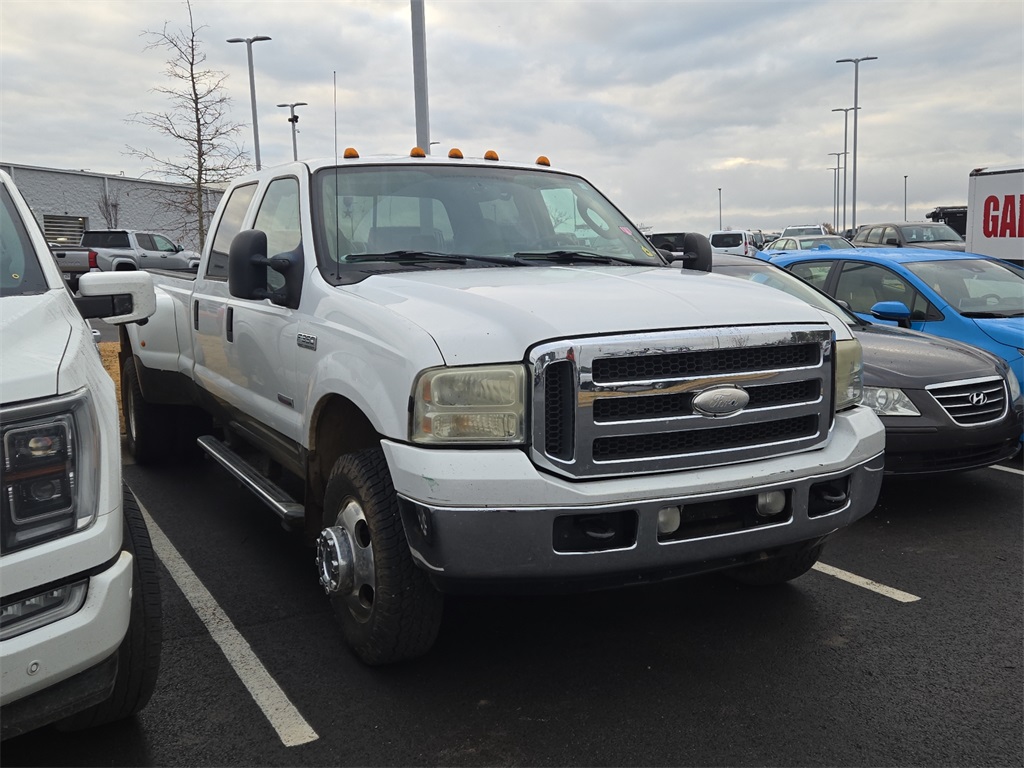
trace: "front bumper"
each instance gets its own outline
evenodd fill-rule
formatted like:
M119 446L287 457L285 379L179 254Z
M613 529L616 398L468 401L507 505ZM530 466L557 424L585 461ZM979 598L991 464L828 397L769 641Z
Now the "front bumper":
M884 431L876 416L864 407L838 415L829 444L824 449L738 465L574 483L536 470L522 451L431 450L385 441L383 445L400 503L406 535L414 557L441 589L530 589L542 585L569 589L626 584L736 565L798 543L817 540L859 519L874 507L882 480ZM752 512L757 494L771 489L786 492L786 510L766 520ZM659 509L680 507L683 524L675 534L659 533ZM823 505L822 495L835 500Z
M65 712L43 693L49 689L60 690L57 686L98 666L107 673L86 675L78 679L90 681L87 686L95 694L108 690L111 683L109 667L101 664L115 654L128 629L132 584L132 555L124 550L105 571L89 577L87 597L81 608L74 614L36 629L0 642L0 701L5 731L8 727L8 712L17 713L19 719L39 725L47 719L27 705L36 703L45 710ZM72 684L74 695L82 701L92 702L91 694ZM116 674L116 659L112 669Z
M919 474L968 470L988 466L1013 456L1020 450L1024 425L1024 411L1020 397L1012 404L1003 418L996 423L970 427L958 425L942 409L931 396L919 391L910 391L910 396L921 415L914 417L881 417L886 433L885 474Z

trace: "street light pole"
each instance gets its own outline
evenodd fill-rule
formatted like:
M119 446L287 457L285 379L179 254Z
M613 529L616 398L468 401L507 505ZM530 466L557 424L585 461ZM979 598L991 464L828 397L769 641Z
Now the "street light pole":
M267 36L256 36L249 38L232 38L227 40L228 43L245 43L247 50L248 69L249 77L254 141L254 151L256 170L261 170L256 97L252 51L252 44L255 42L272 40Z
M718 188L719 220L719 230L723 229L722 228L722 188Z
M309 105L304 102L298 102L294 103L285 103L276 105L279 107L286 107L290 109L290 116L287 121L291 123L291 134L293 149L293 160L297 162L297 141L296 139L298 116L295 112L295 107Z
M904 220L908 222L907 209L907 183L908 175L904 175Z
M835 171L833 189L834 197L833 220L833 228L837 230L839 223L839 178L840 158L845 156L845 152L833 152L828 155L835 156L837 165L833 170Z
M834 112L844 112L844 138L843 179L842 186L843 190L842 213L842 229L844 233L846 229L847 193L847 175L849 155L848 150L848 113L855 108L852 107L848 108L838 108L831 110Z
M854 97L854 119L852 156L853 160L851 214L852 220L851 225L854 230L857 225L856 211L857 195L857 157L858 135L858 116L859 64L864 61L877 60L877 56L867 56L869 57L851 58L836 60L836 63L853 63L855 70Z

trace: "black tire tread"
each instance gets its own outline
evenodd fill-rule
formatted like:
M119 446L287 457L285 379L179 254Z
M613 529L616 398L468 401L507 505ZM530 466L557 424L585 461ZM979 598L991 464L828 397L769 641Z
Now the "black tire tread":
M133 585L130 622L127 633L118 650L118 673L113 691L106 700L59 723L60 730L79 730L125 719L141 711L149 701L155 689L159 673L162 638L162 602L157 558L142 514L134 495L127 485L122 484L124 539L122 547L133 555Z
M369 665L389 664L421 656L433 646L440 628L443 606L443 596L433 587L425 573L415 565L410 553L398 508L396 496L383 452L378 447L342 456L336 463L329 477L326 509L330 510L347 495L355 495L363 505L371 533L376 571L375 599L370 619L364 623L356 621L341 598L331 600L349 646L363 662Z
M134 358L129 358L124 363L121 373L122 406L126 428L126 443L137 464L144 466L154 464L167 457L172 446L169 437L173 425L170 411L167 406L151 403L145 400L141 388ZM134 409L134 421L136 428L134 435L131 426L132 415L130 409Z

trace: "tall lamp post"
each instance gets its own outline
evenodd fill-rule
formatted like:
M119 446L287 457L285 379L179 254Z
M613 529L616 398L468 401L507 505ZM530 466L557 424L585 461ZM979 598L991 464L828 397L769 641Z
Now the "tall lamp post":
M719 230L723 229L722 228L722 188L718 188L718 196L719 218Z
M854 119L852 156L853 160L852 167L852 188L851 221L852 228L856 230L857 175L858 116L859 64L864 61L877 60L876 55L866 57L838 59L835 63L853 63L855 70L854 97Z
M842 189L843 189L842 212L842 229L844 233L846 229L847 193L847 174L849 154L848 153L848 122L849 112L854 110L854 106L849 108L836 108L831 110L834 112L844 112L844 145L843 174Z
M261 170L261 165L257 113L256 97L252 51L252 44L255 42L272 40L270 37L261 35L248 38L235 38L227 39L227 43L245 43L247 50L248 68L250 87L254 143L254 150L256 170Z
M298 116L295 112L295 107L309 105L304 102L297 102L295 103L285 103L276 105L279 107L289 108L290 114L288 121L291 125L291 134L293 149L293 160L297 162L297 139L296 139Z
M831 170L835 171L833 189L834 196L833 219L833 228L838 230L839 220L839 171L841 167L840 162L840 158L845 156L845 152L833 152L828 155L836 157L837 166Z
M904 220L908 222L907 211L907 183L908 175L904 175Z

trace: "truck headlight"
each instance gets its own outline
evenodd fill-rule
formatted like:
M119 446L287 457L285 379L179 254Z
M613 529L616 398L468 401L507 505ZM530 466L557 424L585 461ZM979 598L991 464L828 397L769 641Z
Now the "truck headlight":
M864 405L869 406L878 416L920 416L920 412L909 398L901 389L881 387L864 387Z
M4 409L0 414L0 444L2 475L2 510L0 518L0 551L4 554L55 539L90 525L97 515L96 481L99 433L96 414L88 392L83 389L71 395Z
M521 364L477 367L433 369L421 374L414 387L411 438L414 442L428 444L522 444L525 440L525 369Z
M858 340L854 339L839 340L835 346L835 410L840 411L860 404L863 396L863 376L862 349Z

